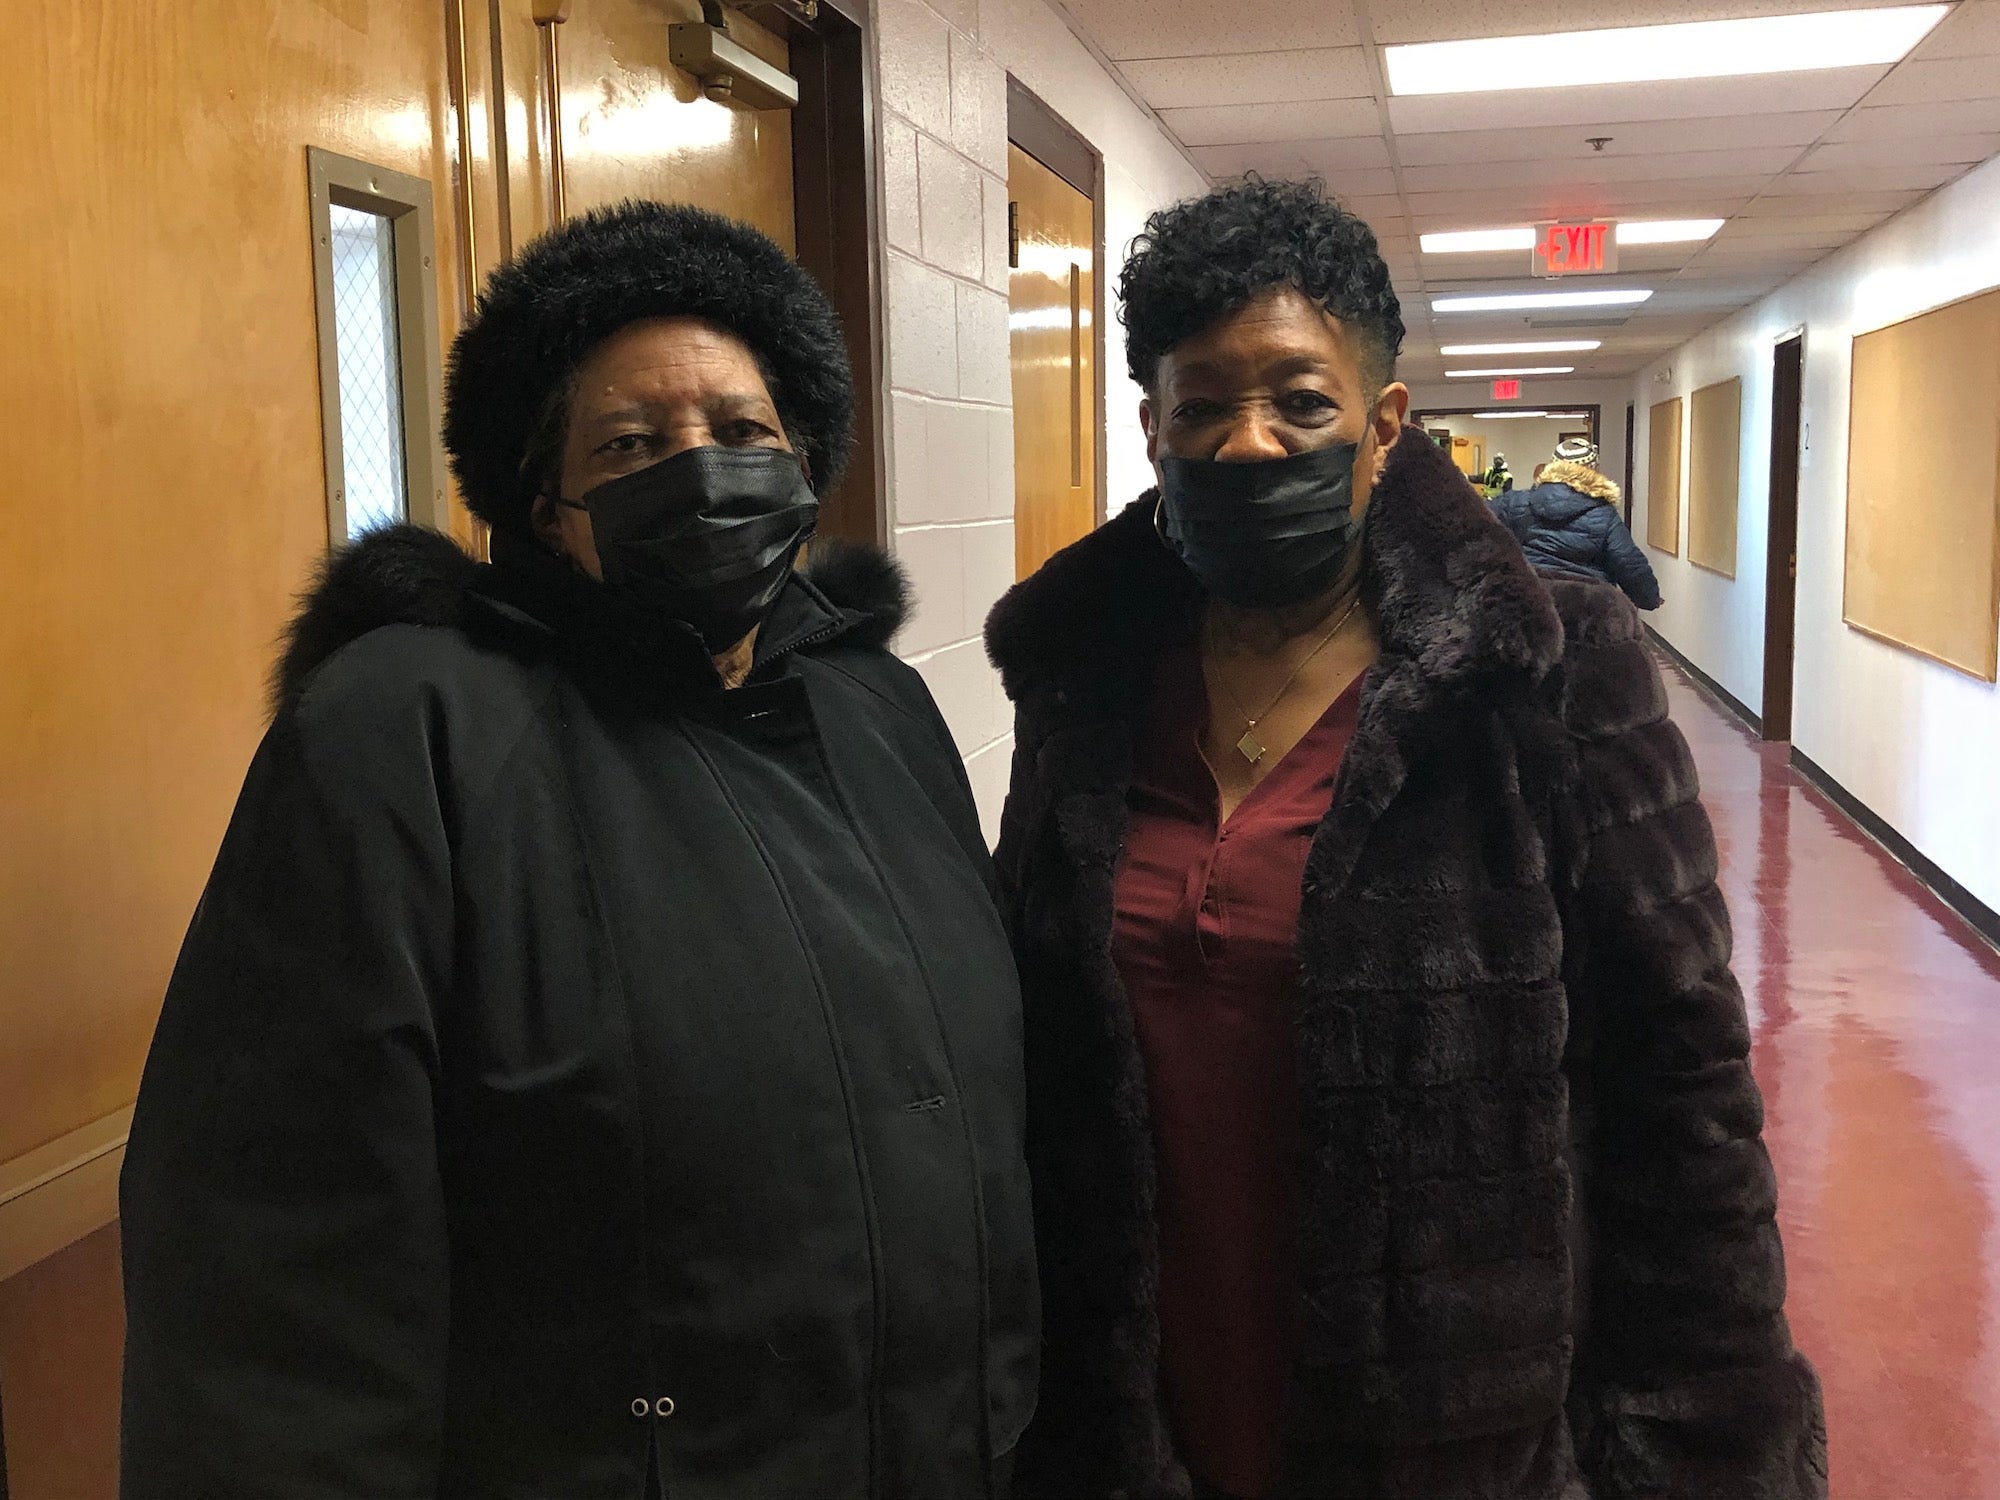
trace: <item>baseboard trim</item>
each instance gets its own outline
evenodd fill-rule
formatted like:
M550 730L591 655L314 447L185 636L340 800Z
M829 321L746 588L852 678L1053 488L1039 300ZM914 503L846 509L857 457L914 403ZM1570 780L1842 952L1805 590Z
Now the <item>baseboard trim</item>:
M1969 925L1990 945L2000 951L2000 913L1980 900L1938 866L1822 768L1795 747L1790 752L1790 765L1885 851L1909 869L1936 897Z
M1761 738L1763 730L1762 718L1724 688L1658 632L1653 626L1647 624L1644 629L1652 642Z
M118 1186L133 1109L129 1107L79 1128L53 1142L0 1165L0 1281L4 1281L111 1222L118 1216Z

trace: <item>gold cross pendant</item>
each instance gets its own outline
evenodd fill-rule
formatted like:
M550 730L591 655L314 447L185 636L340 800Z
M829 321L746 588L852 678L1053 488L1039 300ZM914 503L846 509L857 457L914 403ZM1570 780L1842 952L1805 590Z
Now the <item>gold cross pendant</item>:
M1236 748L1249 764L1255 767L1267 753L1267 748L1257 736L1254 721L1243 736L1237 743Z

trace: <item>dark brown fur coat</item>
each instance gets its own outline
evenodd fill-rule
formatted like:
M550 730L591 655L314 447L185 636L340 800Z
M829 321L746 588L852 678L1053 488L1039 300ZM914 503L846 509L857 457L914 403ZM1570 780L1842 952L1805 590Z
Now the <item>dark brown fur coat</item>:
M1687 746L1672 724L1633 610L1614 589L1540 578L1436 446L1412 439L1393 448L1365 526L1369 595L1384 648L1304 880L1297 1049L1306 1125L1298 1350L1286 1427L1286 1495L1377 1500L1804 1500L1825 1494L1824 1426L1817 1380L1788 1334L1774 1189L1712 841ZM1113 884L1152 656L1191 630L1198 599L1190 574L1155 539L1150 495L1000 601L987 640L1018 710L1016 762L999 855L1006 911L1025 982L1032 1166L1046 1313L1040 1411L1019 1452L1021 1495L1158 1500L1190 1493L1158 1390L1153 1156L1145 1076L1111 954Z

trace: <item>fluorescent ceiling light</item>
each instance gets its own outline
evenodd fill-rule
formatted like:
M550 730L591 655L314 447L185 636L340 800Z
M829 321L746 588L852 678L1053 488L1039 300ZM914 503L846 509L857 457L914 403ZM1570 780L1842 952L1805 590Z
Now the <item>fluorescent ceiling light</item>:
M1947 3L1794 15L1783 15L1389 46L1384 53L1390 92L1397 97L1766 74L1894 63L1906 55L1951 9Z
M1584 352L1594 351L1601 347L1601 340L1565 340L1561 341L1522 341L1441 346L1440 355L1452 357Z
M1643 245L1705 241L1719 231L1725 221L1719 218L1699 219L1619 222L1614 237L1619 245Z
M1492 229L1425 233L1420 236L1420 252L1427 254L1484 253L1532 251L1538 241L1534 227L1510 227ZM1619 245L1642 245L1707 241L1723 226L1724 220L1717 218L1655 221L1622 221L1615 225L1615 238Z
M1537 235L1532 227L1425 233L1420 236L1420 252L1428 254L1500 252L1533 250Z
M1446 378L1488 378L1530 376L1546 376L1567 375L1573 373L1575 366L1545 366L1446 371Z
M1475 420L1501 420L1512 419L1545 418L1549 416L1548 412L1540 410L1510 410L1500 411L1477 412L1472 415Z
M1432 307L1435 312L1468 312L1620 306L1634 305L1645 302L1654 294L1650 289L1618 289L1608 290L1433 297Z

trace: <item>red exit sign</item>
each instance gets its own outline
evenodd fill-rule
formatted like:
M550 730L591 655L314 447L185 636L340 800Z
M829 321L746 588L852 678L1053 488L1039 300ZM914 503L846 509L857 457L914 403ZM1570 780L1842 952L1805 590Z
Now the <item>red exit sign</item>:
M1521 382L1518 378L1493 381L1491 399L1498 401L1519 399L1521 395Z
M1538 226L1538 237L1532 253L1534 275L1544 277L1615 272L1617 268L1617 247L1612 224L1603 222L1549 223Z

